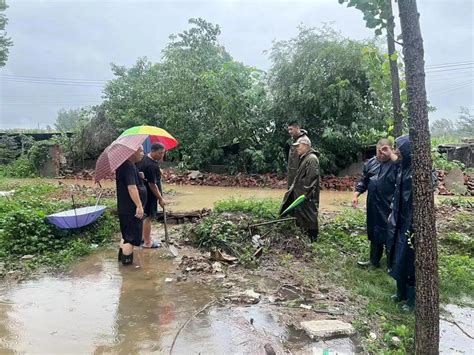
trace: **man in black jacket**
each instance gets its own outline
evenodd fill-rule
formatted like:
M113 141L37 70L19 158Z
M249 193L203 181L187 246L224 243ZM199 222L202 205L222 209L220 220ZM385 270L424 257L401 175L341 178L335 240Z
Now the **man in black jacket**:
M163 159L165 152L165 147L159 143L152 144L150 153L144 156L144 157L138 166L139 170L144 174L145 184L147 191L147 201L144 207L145 219L143 225L143 248L156 248L160 247L160 242L151 239L151 228L152 222L157 216L157 211L158 203L163 208L165 204L162 194L161 173L159 162Z
M361 266L369 266L380 267L380 263L387 237L388 218L391 211L390 207L395 189L398 164L389 159L391 158L384 153L389 147L391 152L392 145L391 141L387 139L381 139L377 144L376 156L372 158L364 165L363 176L355 188L352 204L355 209L358 205L358 197L367 190L367 234L370 241L370 261L363 262L361 261L357 262Z

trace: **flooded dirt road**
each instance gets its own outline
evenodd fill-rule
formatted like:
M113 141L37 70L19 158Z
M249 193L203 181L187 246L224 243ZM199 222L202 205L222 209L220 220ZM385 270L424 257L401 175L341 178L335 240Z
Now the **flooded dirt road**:
M312 353L312 348L322 351L327 348L338 349L346 353L352 353L354 348L350 340L335 340L317 343L312 341L303 333L289 327L281 320L278 312L265 302L254 305L230 305L215 303L197 315L196 313L211 302L220 298L222 292L208 286L189 281L177 282L175 272L180 259L167 259L165 250L143 250L139 251L141 268L124 267L117 264L115 250L107 250L88 257L77 265L66 275L53 277L47 276L10 287L5 286L0 289L0 353L53 354L168 354L174 341L173 354L265 354L264 346L269 343L278 355L291 348L293 353ZM254 279L249 282L255 286L262 283L277 286L279 281ZM178 330L189 321L186 326L175 340Z
M259 188L225 187L190 185L162 184L165 190L165 198L171 202L169 208L170 211L179 212L196 210L200 210L204 208L212 208L217 201L232 198L240 198L247 199L252 198L263 199L267 198L281 201L286 190L282 189ZM323 190L320 194L320 209L323 211L335 211L339 210L343 207L349 207L351 202L353 193L349 191L337 191ZM66 185L77 185L89 187L95 187L93 180L85 180L63 179L59 180L51 179L41 179L41 182L48 182L56 185L60 182ZM101 187L115 189L115 181L106 180L101 182ZM365 194L359 198L360 206L365 206Z
M346 354L357 353L358 349L350 338L335 339L316 342L289 324L277 306L271 304L263 298L258 304L247 305L222 302L226 289L190 281L178 281L176 276L180 259L169 259L165 250L139 250L141 268L123 267L116 262L116 250L110 249L93 254L80 262L66 275L46 276L18 284L0 286L0 354L169 354L173 345L172 354L265 354L265 345L270 344L277 354L324 354ZM441 337L440 352L446 354L468 354L474 346L473 340L466 334L473 334L473 308L461 308L449 305L442 317L452 322L441 320ZM244 288L265 289L277 289L280 281L276 279L247 276L240 286ZM464 329L465 334L454 324L453 320ZM187 254L181 250L181 255Z

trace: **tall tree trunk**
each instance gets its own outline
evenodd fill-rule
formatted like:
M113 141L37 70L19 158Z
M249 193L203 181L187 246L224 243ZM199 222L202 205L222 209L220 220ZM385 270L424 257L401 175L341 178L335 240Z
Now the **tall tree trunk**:
M394 128L393 135L397 137L403 134L403 118L401 110L400 87L400 82L398 69L397 64L397 60L392 60L392 57L395 52L394 22L391 0L388 1L389 16L387 26L387 39L388 51L390 66L391 81L392 99L393 114L394 120Z
M403 48L407 85L409 122L409 126L413 157L412 163L413 175L413 196L414 212L413 221L415 236L416 318L415 349L417 354L438 354L439 342L439 303L438 284L437 247L435 221L434 199L431 178L432 161L425 82L423 41L421 33L416 0L399 0L399 13L404 44Z

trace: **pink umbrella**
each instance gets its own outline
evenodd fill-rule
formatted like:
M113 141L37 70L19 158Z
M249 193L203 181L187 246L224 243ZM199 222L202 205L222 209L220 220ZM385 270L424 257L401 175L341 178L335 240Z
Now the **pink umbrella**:
M95 182L97 182L112 175L119 166L129 158L142 146L143 142L147 139L148 135L144 134L138 134L136 135L124 136L118 138L107 147L101 154L96 162L95 177Z

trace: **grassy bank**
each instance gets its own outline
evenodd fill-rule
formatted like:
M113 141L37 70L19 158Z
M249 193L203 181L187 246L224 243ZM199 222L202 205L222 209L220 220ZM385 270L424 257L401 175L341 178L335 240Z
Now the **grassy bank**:
M364 349L371 353L404 353L413 351L414 316L401 311L399 307L391 301L390 297L395 291L395 282L387 273L386 268L365 270L357 267L357 261L368 257L369 247L365 230L365 211L348 209L338 214L321 217L320 240L312 244L290 223L286 223L259 228L259 235L271 235L270 242L265 251L266 255L278 258L285 267L291 268L295 261L305 261L305 267L295 271L307 286L316 286L323 281L344 287L351 294L350 301L357 310L355 325L361 337ZM469 199L457 199L454 203L444 202L439 208L439 269L441 281L440 297L443 303L452 303L461 304L472 301L467 297L474 293L473 229L474 225L474 216ZM278 204L270 200L263 201L253 200L233 200L217 202L213 214L194 228L188 235L194 235L194 240L197 246L206 249L221 248L230 253L240 257L243 262L253 267L258 267L258 260L252 258L252 239L248 231L248 223L274 218L277 214Z
M0 258L2 262L0 269L0 277L10 274L22 277L40 268L60 270L66 267L79 258L110 242L118 229L118 223L109 208L98 221L84 228L77 230L61 230L50 224L44 219L47 215L56 212L71 209L72 205L69 198L69 192L62 186L43 183L40 179L26 182L13 181L8 179L0 179L0 190L4 191L15 190L15 194L7 198L1 196L0 213ZM82 196L76 202L78 207L96 204L93 196ZM102 200L102 203L113 205L113 200Z

